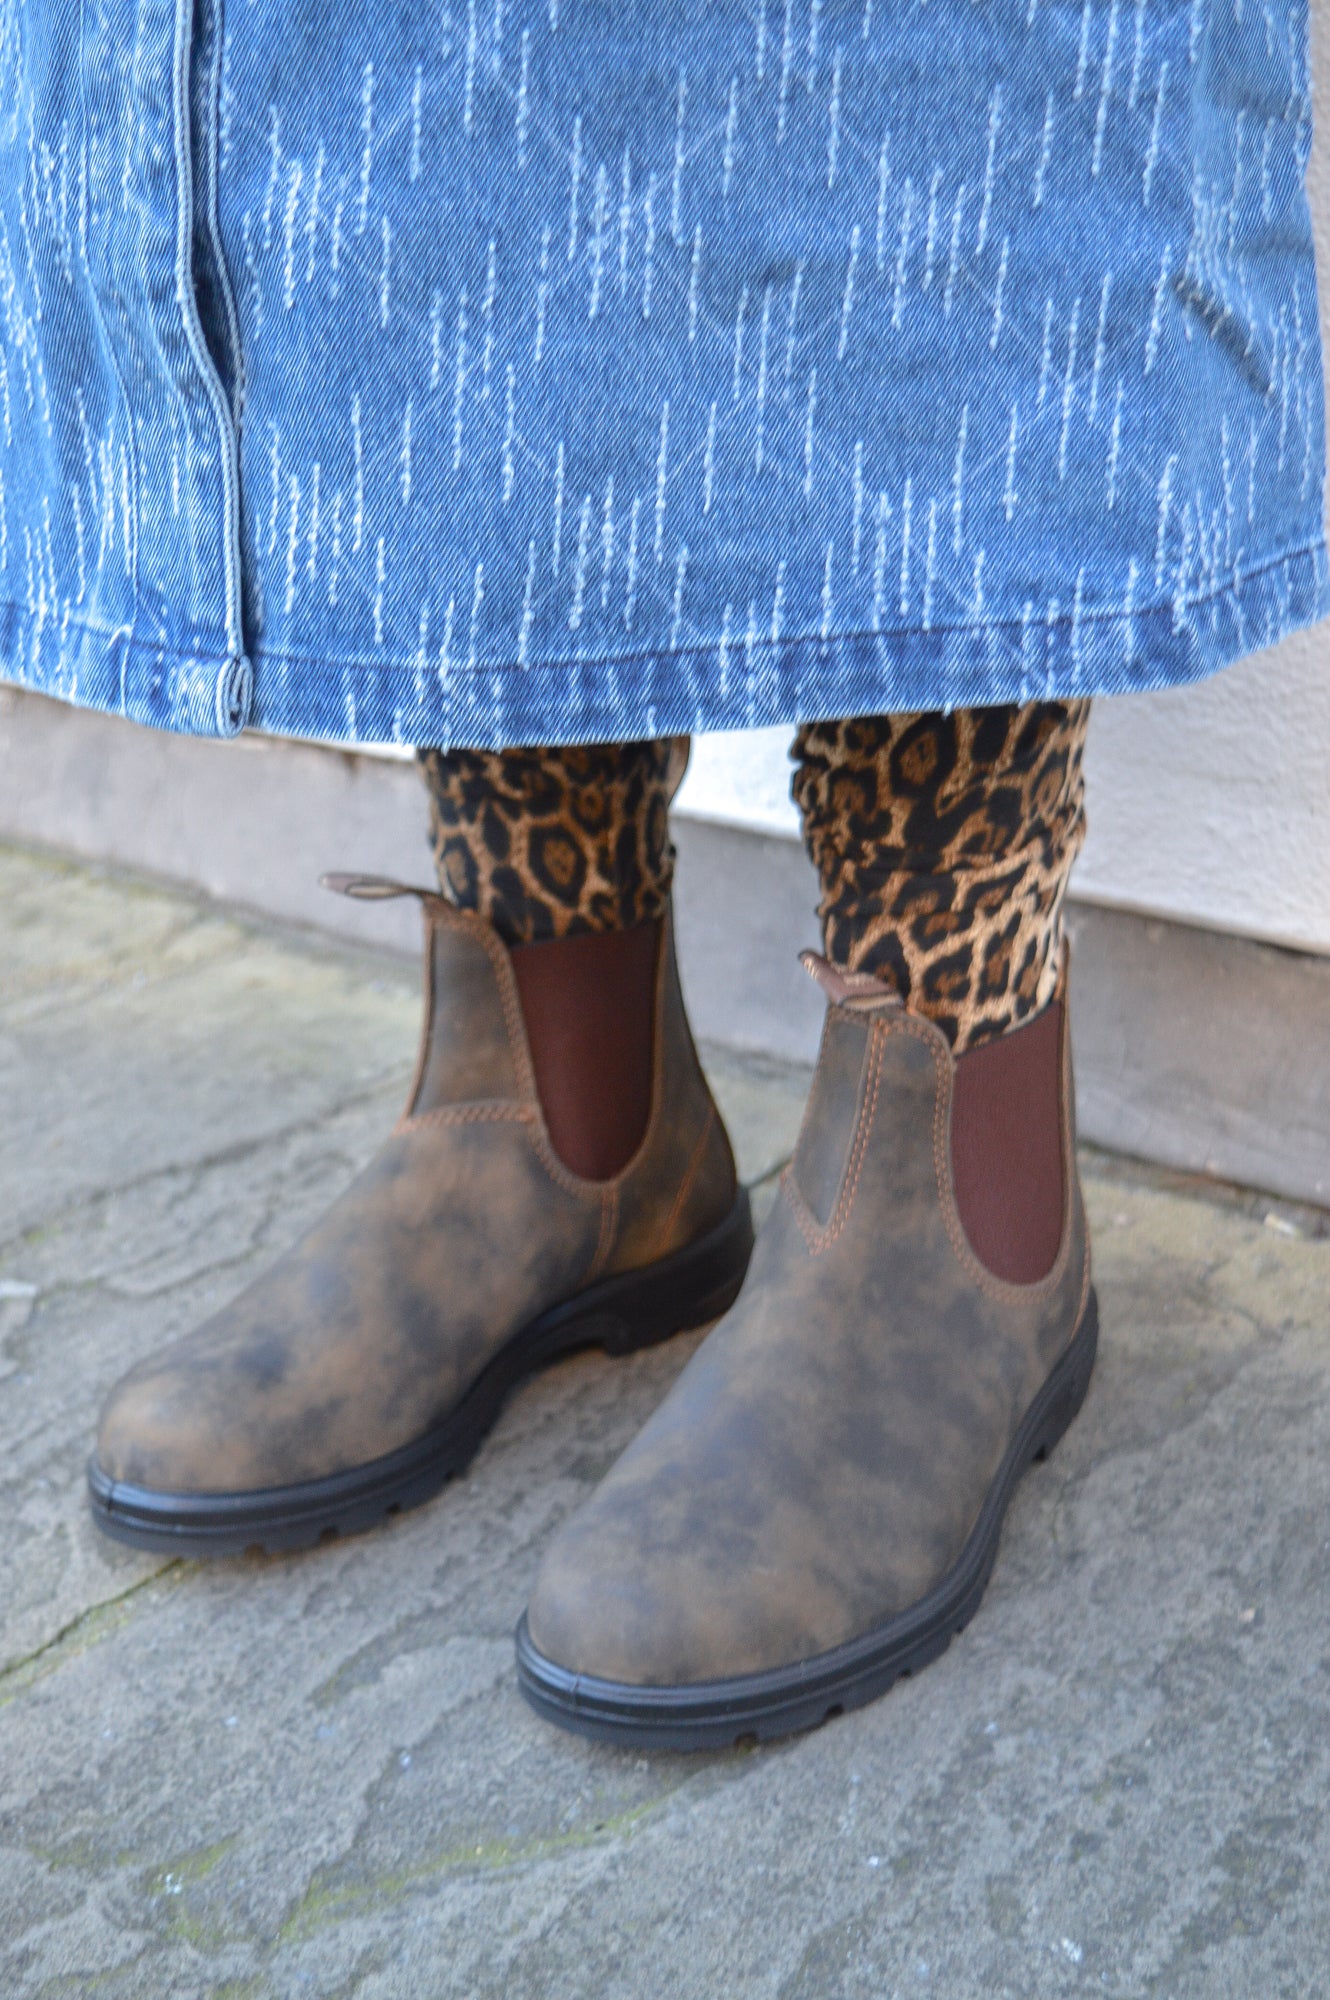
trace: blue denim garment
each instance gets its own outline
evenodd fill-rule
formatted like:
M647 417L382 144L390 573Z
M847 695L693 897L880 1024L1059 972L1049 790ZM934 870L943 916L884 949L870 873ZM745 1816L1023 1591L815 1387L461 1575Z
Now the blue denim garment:
M44 0L10 0L0 32L0 662L17 681L174 729L474 745L611 738L863 712L1155 687L1198 676L1325 613L1330 584L1321 523L1324 401L1305 172L1310 136L1306 0L380 0L368 7L286 0Z

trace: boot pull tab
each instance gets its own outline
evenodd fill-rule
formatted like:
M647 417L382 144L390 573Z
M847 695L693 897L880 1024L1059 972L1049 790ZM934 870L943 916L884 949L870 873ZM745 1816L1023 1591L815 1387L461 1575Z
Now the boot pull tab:
M319 876L320 886L353 899L373 901L394 899L406 896L415 897L425 908L440 904L443 900L436 891L407 884L382 876L360 873L331 872Z
M903 1008L903 1003L894 988L872 974L852 971L835 966L823 955L811 950L803 950L799 956L801 965L821 988L832 1004L858 1012L874 1012Z

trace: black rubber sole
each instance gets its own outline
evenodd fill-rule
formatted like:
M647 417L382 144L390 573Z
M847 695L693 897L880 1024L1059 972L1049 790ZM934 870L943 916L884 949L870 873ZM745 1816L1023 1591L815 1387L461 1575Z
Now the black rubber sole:
M978 1609L995 1563L1003 1518L1019 1479L1032 1461L1044 1458L1056 1446L1081 1408L1094 1367L1098 1330L1097 1302L1091 1291L1082 1321L1066 1352L1029 1409L999 1469L974 1529L953 1569L917 1605L854 1640L792 1666L747 1676L672 1687L636 1686L569 1672L543 1656L532 1643L524 1614L516 1634L519 1688L530 1705L547 1720L587 1737L627 1747L680 1751L728 1749L738 1743L766 1740L805 1730L883 1695L898 1679L917 1672L941 1655Z
M254 1547L274 1553L310 1546L329 1536L355 1534L427 1500L470 1463L514 1385L536 1370L578 1349L596 1346L615 1356L628 1354L721 1316L738 1295L752 1250L753 1232L747 1191L742 1189L729 1215L717 1228L685 1249L640 1270L604 1280L534 1319L502 1349L443 1423L399 1451L325 1479L256 1491L199 1495L164 1492L110 1479L92 1460L87 1473L93 1520L110 1537L136 1547L192 1556L231 1555Z

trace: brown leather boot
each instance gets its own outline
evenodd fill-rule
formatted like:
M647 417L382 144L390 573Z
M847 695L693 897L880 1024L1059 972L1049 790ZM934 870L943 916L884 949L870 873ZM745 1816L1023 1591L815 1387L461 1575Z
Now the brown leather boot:
M517 1641L520 1686L538 1712L584 1734L641 1746L705 1749L805 1728L873 1697L940 1654L977 1607L995 1559L1003 1513L1024 1467L1055 1444L1080 1407L1094 1362L1097 1322L1077 1165L1066 1018L1051 1049L1061 1069L1060 1170L1051 1256L1031 1283L999 1278L975 1255L958 1207L952 1152L957 1065L944 1036L867 975L841 975L818 959L810 963L830 999L821 1052L797 1149L737 1304L704 1341L661 1407L547 1552ZM1003 1085L982 1074L966 1115L971 1162L989 1130L1004 1130ZM1016 1201L1019 1262L1038 1256L1042 1220ZM1004 1039L1047 1037L1056 1010Z
M329 1531L350 1532L425 1499L471 1459L515 1380L555 1357L591 1343L622 1354L718 1316L737 1295L753 1241L746 1193L738 1186L730 1144L698 1061L681 999L670 919L660 926L655 968L650 1110L645 1132L627 1164L605 1180L582 1179L557 1156L542 1112L512 957L489 925L434 896L370 878L330 878L331 884L365 896L418 893L426 919L426 1011L419 1061L407 1108L389 1142L316 1226L265 1275L199 1330L133 1369L108 1397L88 1478L94 1519L119 1540L194 1554L306 1545Z

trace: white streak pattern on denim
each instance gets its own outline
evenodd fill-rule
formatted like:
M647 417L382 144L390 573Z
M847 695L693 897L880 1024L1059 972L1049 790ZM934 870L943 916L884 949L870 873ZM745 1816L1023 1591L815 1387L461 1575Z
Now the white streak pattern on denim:
M1303 178L1310 135L1306 0L995 0L876 6L869 0L629 0L612 10L575 0L364 11L333 34L315 0L233 13L219 53L212 4L154 0L91 0L79 10L13 0L0 16L0 569L8 677L167 727L209 732L243 722L333 739L476 744L599 739L831 715L1143 688L1192 679L1330 609L1320 518L1324 444L1318 317ZM193 206L186 277L239 432L222 424L181 307L177 211L183 190ZM253 689L233 701L227 593L240 594ZM238 446L238 508L227 516L228 465Z

